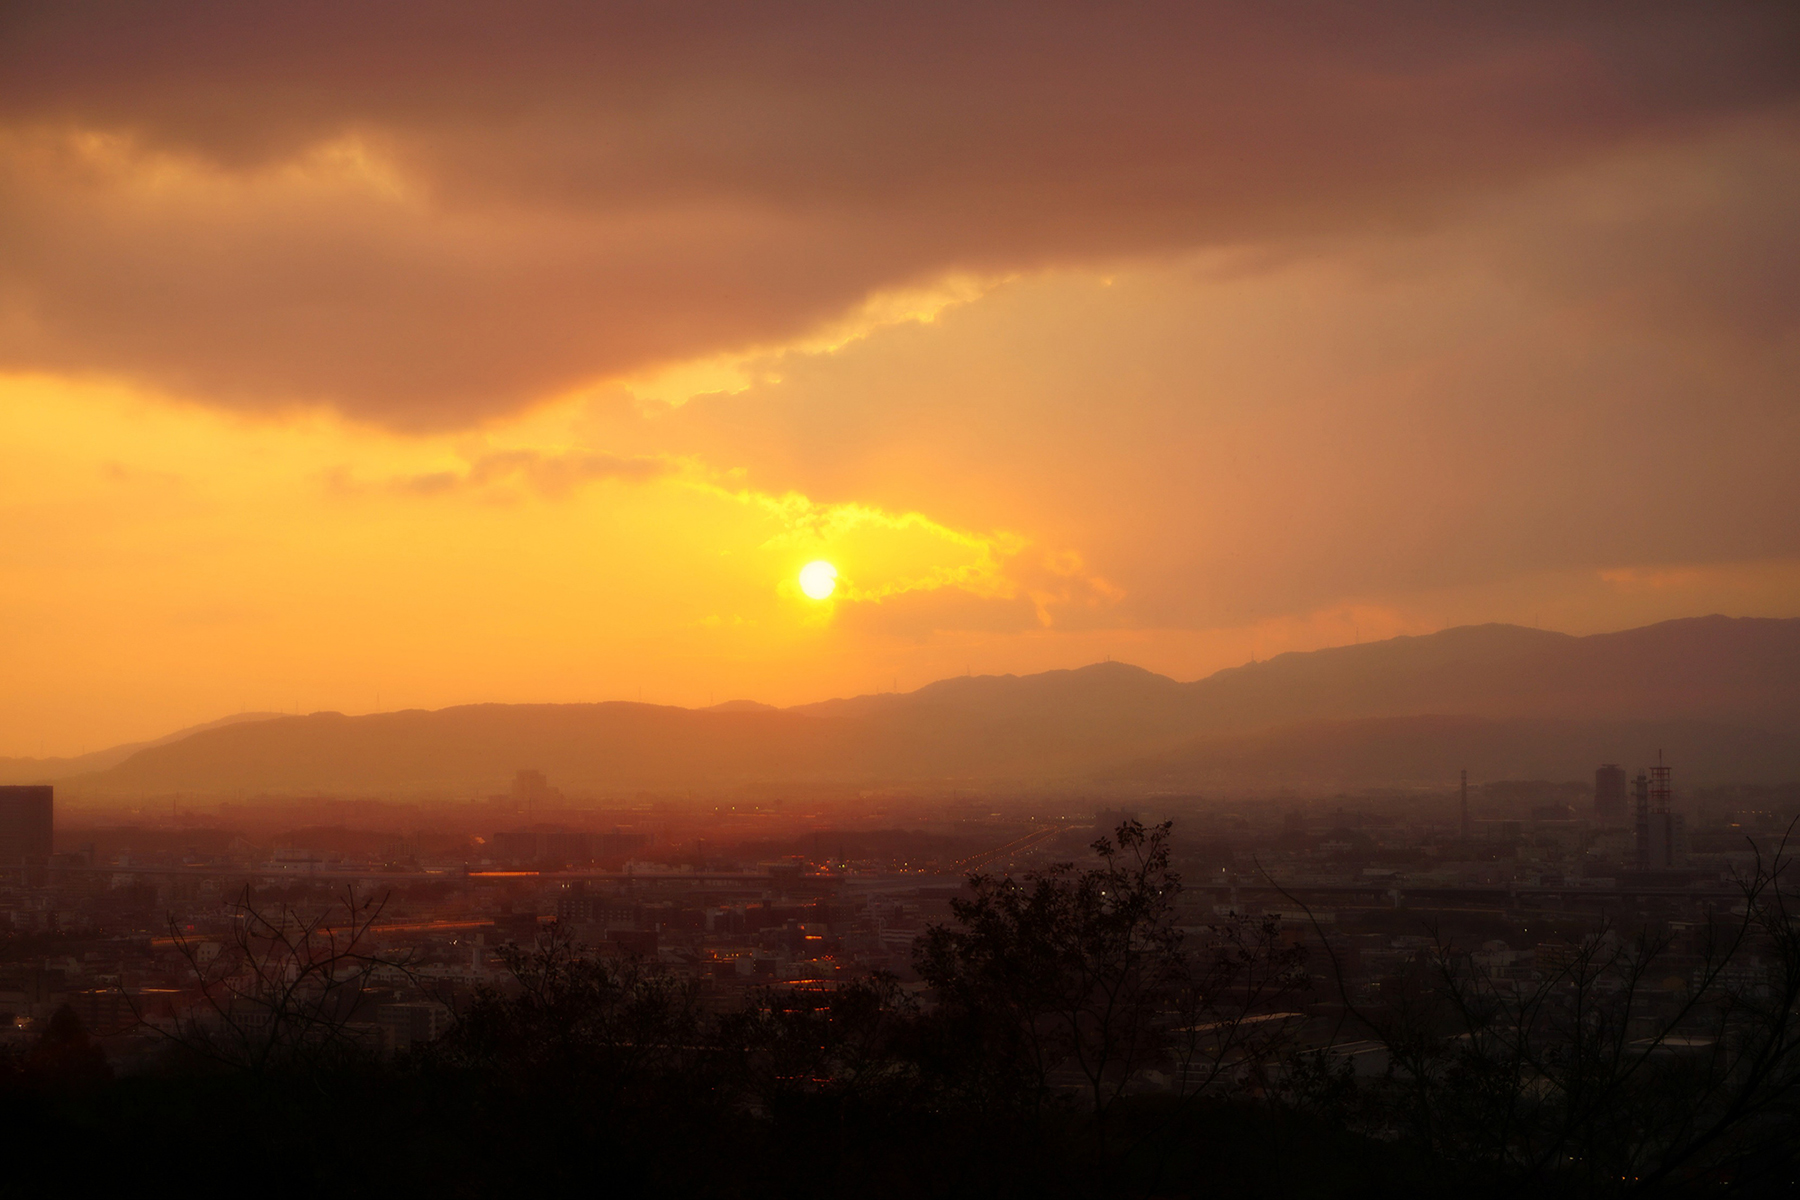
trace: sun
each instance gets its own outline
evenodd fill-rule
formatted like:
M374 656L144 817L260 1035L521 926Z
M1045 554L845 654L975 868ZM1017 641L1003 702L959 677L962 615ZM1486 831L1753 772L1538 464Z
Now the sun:
M798 581L802 592L808 597L814 600L823 600L829 598L835 590L838 572L831 563L821 560L807 563L799 572Z

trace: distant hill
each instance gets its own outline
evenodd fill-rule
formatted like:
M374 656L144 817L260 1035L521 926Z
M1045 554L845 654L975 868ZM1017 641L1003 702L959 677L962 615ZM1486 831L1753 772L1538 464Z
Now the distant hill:
M769 712L780 711L776 706L745 699L736 699L712 705L699 711L716 712Z
M77 756L37 758L23 757L0 757L0 785L53 783L62 779L102 771L126 760L139 750L171 743L203 731L243 722L273 719L285 715L271 712L247 712L232 715L210 722L185 728L152 741L123 744Z
M1710 720L1730 723L1800 725L1800 619L1738 619L1713 616L1672 621L1624 632L1580 637L1503 625L1460 627L1436 634L1295 654L1220 672L1192 686L1209 721L1222 728L1261 728L1300 721L1430 713L1582 719Z
M1584 638L1496 624L1278 657L1184 683L1118 662L1027 676L953 677L909 693L854 697L781 710L736 702L701 710L628 703L469 706L348 717L329 712L223 726L138 751L104 770L66 781L67 790L86 795L435 792L459 795L499 789L519 767L538 767L568 792L718 787L744 783L1166 787L1331 784L1442 780L1464 765L1486 777L1580 777L1601 760L1640 763L1661 744L1681 763L1684 782L1800 780L1800 621L1704 617Z

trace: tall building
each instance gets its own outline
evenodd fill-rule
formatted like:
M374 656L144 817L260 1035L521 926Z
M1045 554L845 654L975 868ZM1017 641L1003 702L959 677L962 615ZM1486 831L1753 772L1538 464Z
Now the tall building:
M561 803L563 799L562 793L549 785L547 777L542 771L534 769L521 769L516 773L511 792L515 808L528 814L539 814L545 809Z
M1470 819L1468 803L1468 789L1467 770L1463 769L1460 774L1460 797L1459 838L1466 843L1469 839L1471 832Z
M1594 816L1599 824L1607 826L1624 826L1627 816L1627 778L1625 770L1620 765L1608 763L1601 766L1595 771Z
M0 863L15 863L25 860L43 860L51 854L53 842L53 787L46 785L27 786L0 786Z
M1647 772L1641 772L1633 782L1635 814L1637 863L1640 869L1667 869L1678 865L1681 859L1679 845L1684 831L1682 818L1671 811L1671 768L1665 764L1659 751L1658 764Z

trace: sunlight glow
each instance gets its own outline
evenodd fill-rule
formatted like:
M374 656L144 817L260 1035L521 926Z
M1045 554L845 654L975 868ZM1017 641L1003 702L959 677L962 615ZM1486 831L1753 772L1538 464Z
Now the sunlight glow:
M814 600L824 600L830 597L835 590L838 572L831 563L821 560L807 563L799 572L799 584L802 591L806 596Z

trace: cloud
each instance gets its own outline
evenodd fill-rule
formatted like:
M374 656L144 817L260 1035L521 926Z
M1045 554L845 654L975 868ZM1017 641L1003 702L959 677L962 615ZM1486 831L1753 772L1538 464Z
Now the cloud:
M1734 604L1765 602L1769 596L1800 595L1800 558L1783 560L1666 565L1654 567L1616 567L1598 572L1599 580L1616 592L1628 594L1684 593L1698 603L1728 601Z
M847 631L921 642L938 633L1016 634L1031 631L1104 628L1117 622L1117 605L1126 594L1111 582L1087 570L1079 555L1071 551L1048 553L1016 539L1007 539L995 560L983 570L964 574L941 572L897 586L853 592L837 615Z
M682 479L682 485L754 511L777 528L757 550L791 556L796 564L823 556L840 571L830 607L821 611L851 630L871 630L911 637L949 620L948 628L1016 629L1023 613L1030 628L1050 627L1069 615L1111 604L1124 595L1116 586L1088 570L1077 552L1049 549L1014 531L962 529L914 511L893 511L861 502L823 502L797 492L774 494L727 484L696 473ZM782 583L783 594L799 596L796 581Z
M1795 98L1800 17L1790 5L1641 5L1627 17L1568 5L1115 6L466 4L429 12L330 1L227 6L193 3L8 5L0 47L0 367L111 374L239 409L326 402L355 417L409 429L468 427L590 383L813 342L889 294L1123 256L1361 232L1434 221L1476 197L1636 144L1754 116Z
M898 326L731 397L701 397L649 424L664 451L741 465L750 480L777 480L815 497L850 495L891 510L918 503L949 526L1020 530L1034 546L1079 549L1084 571L1122 592L1052 604L1055 628L1242 629L1276 617L1480 588L1494 607L1462 604L1459 618L1533 620L1547 589L1514 598L1513 580L1555 577L1573 595L1573 579L1616 567L1788 561L1800 554L1800 477L1787 467L1800 443L1792 381L1800 365L1800 309L1791 293L1800 258L1789 215L1800 202L1800 143L1781 121L1696 142L1647 146L1487 201L1431 228L1343 237L1242 270L1236 256L1204 253L1097 274L1073 269L1017 279L923 330ZM1059 585L1009 562L1012 586L1057 594ZM1695 609L1736 603L1711 583L1692 593ZM1582 627L1603 628L1599 598L1583 601ZM1756 591L1756 611L1779 611L1774 582ZM1755 271L1721 271L1718 262L1756 260Z
M395 477L387 481L385 489L398 494L424 497L489 489L499 485L518 485L552 499L561 499L582 484L603 480L641 482L670 475L677 467L666 460L644 456L623 456L587 451L551 452L529 449L487 452L474 458L465 469L435 471ZM346 470L332 476L333 487L340 491L360 491Z

